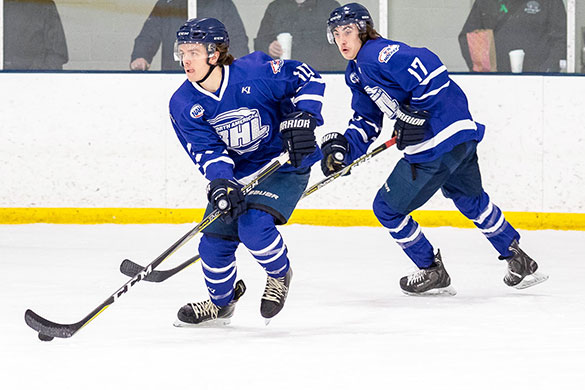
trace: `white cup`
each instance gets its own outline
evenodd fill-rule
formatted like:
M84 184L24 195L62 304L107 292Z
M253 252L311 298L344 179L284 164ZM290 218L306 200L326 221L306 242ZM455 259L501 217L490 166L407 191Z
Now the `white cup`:
M518 50L513 50L509 52L509 53L511 68L512 73L521 73L523 68L523 62L525 54L524 50L522 49L516 49Z
M283 51L283 54L281 55L281 59L291 59L292 40L292 36L290 33L284 32L277 35L277 40L281 46Z

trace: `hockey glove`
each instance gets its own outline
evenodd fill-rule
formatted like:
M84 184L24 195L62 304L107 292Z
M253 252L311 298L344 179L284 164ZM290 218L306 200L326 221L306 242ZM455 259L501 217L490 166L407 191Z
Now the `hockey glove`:
M316 125L316 120L309 114L305 112L299 111L287 115L280 125L280 131L282 135L284 147L289 153L290 161L294 167L299 167L303 159L307 156L313 153L316 149L316 140L314 132Z
M423 140L429 128L429 121L430 115L427 111L414 109L408 105L401 105L396 113L396 120L394 128L394 136L396 136L396 145L399 150L403 150L406 146L418 144Z
M343 169L347 165L344 161L349 151L349 144L344 135L336 132L332 132L325 135L322 140L321 148L324 156L321 162L321 168L324 175L328 176Z
M227 224L230 224L246 211L246 204L244 196L241 190L242 186L232 180L222 179L213 179L208 185L207 190L207 196L209 201L213 208L218 210L222 213L221 220Z

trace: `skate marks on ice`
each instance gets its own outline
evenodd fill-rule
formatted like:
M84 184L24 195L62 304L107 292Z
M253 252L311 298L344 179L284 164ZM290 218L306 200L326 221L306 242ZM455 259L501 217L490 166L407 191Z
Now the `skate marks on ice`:
M41 387L45 389L74 388L83 382L86 390L99 390L113 385L148 389L184 386L185 375L169 375L162 372L191 373L195 364L199 372L210 373L198 377L198 388L217 388L217 378L225 374L224 366L215 366L211 356L245 356L242 362L230 365L230 377L221 380L242 390L263 388L267 377L259 375L258 362L263 362L263 372L283 390L305 388L388 388L409 386L420 373L420 351L425 351L425 361L441 363L426 365L421 387L426 377L441 389L463 389L486 390L496 388L526 388L526 378L517 372L538 372L538 381L530 381L531 390L557 388L579 390L585 378L581 365L585 351L583 333L585 292L580 282L585 276L585 264L579 243L585 241L585 232L523 231L523 244L550 278L547 282L521 291L507 286L501 281L507 269L477 230L440 228L425 230L431 241L440 244L457 296L406 297L397 283L411 265L382 229L287 226L281 227L296 272L285 307L266 328L259 309L266 275L244 250L238 259L238 276L245 280L249 290L239 302L230 324L216 328L173 328L178 304L207 297L199 266L190 267L161 284L142 284L73 339L42 343L21 319L25 307L33 306L63 322L75 317L114 284L125 279L117 269L122 258L147 258L186 230L184 225L151 225L67 226L38 224L26 226L0 226L0 256L5 271L12 276L0 284L0 296L5 297L0 327L5 337L0 346L1 388L18 388L26 376L28 388ZM169 267L196 254L196 243L169 259ZM280 374L285 366L292 373L284 383ZM145 377L128 376L128 372L149 372ZM493 362L515 370L495 370ZM107 375L94 376L96 368L107 370ZM52 302L67 297L67 305L57 305ZM111 364L123 356L125 364ZM266 359L277 351L279 359ZM68 283L83 276L82 283Z

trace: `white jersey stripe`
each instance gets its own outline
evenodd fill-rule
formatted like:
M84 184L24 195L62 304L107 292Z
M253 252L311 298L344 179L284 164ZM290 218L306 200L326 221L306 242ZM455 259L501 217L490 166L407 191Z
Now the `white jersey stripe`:
M449 81L442 86L423 95L419 97L414 97L410 100L414 100L418 101L423 100L430 96L433 96L437 94L442 90L446 88L450 85L450 81Z
M440 74L446 71L447 71L447 69L445 65L443 65L441 66L429 74L420 84L421 85L426 85L434 78Z
M431 149L437 146L441 143L457 133L461 131L468 130L472 130L477 131L477 126L475 122L466 118L465 120L456 121L441 131L433 137L421 143L411 146L407 146L404 150L405 153L411 155L423 152Z

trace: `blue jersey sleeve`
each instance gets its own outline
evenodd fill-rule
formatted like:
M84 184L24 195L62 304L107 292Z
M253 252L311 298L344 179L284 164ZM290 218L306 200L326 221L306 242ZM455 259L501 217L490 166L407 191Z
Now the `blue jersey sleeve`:
M364 90L358 76L351 66L346 72L345 80L352 93L351 107L354 113L344 134L350 145L349 155L347 157L348 163L366 153L369 146L379 135L382 127L383 119L383 113Z
M283 114L295 111L303 111L311 114L316 120L318 126L323 125L323 119L321 113L325 88L325 83L321 75L308 65L299 61L289 60L272 60L267 63L266 68L266 73L268 76L263 78L264 86L273 100L282 101Z
M228 154L225 144L210 125L203 121L195 121L187 119L184 115L190 115L190 112L183 111L185 106L180 103L176 97L172 97L170 105L170 118L173 127L181 144L199 170L209 181L218 178L232 179L234 175L233 170L235 164ZM183 106L183 110L178 108Z

